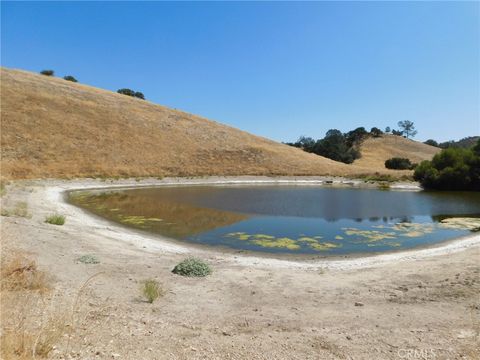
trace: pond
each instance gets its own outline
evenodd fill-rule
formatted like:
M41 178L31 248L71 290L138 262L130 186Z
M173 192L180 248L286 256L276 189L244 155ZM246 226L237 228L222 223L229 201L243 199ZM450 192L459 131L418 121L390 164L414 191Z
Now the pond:
M337 255L380 252L424 246L452 239L480 230L480 192L422 192L350 188L337 188L321 186L269 185L198 186L168 186L131 189L76 191L69 193L70 202L95 214L121 224L187 242L233 249L276 253Z

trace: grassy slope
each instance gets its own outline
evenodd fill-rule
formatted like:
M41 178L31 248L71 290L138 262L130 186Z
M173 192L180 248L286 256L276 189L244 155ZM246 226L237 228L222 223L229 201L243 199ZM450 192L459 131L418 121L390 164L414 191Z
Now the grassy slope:
M428 145L398 136L390 135L385 135L380 138L369 138L363 142L360 148L362 157L354 162L355 165L364 167L379 168L384 167L385 160L394 157L408 158L413 163L418 163L424 160L429 160L441 149Z
M382 164L374 167L363 159L361 166L347 165L321 157L190 114L122 95L80 84L27 72L1 68L1 122L2 178L82 177L91 176L191 176L214 175L353 175L378 171L387 173Z

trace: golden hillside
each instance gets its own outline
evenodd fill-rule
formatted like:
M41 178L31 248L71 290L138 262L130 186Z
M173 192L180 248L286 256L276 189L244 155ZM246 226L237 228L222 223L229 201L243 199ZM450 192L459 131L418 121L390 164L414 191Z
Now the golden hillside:
M383 168L386 160L394 157L407 158L413 163L419 163L424 160L430 160L435 154L441 150L438 148L398 136L390 135L383 135L382 137L376 138L368 138L360 145L361 158L356 160L353 164L362 167Z
M63 178L97 176L111 177L233 175L352 175L379 172L388 172L365 147L365 157L358 162L359 166L340 163L285 145L194 115L116 93L55 78L23 71L1 68L1 126L2 178ZM409 141L413 145L429 150L419 156L425 159L434 153L425 145ZM402 145L406 140L398 138Z

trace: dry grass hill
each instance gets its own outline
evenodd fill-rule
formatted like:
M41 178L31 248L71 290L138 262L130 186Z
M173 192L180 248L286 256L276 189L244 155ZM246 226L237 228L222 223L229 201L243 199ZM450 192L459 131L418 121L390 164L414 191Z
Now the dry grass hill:
M428 159L437 149L416 142L388 137L368 140L363 148L364 157L353 165L346 165L215 122L194 115L116 93L55 78L23 71L1 68L1 169L3 178L62 178L100 176L112 177L234 175L345 175L349 176L376 172L395 173L384 169L382 160L384 156L400 154L413 160ZM381 149L381 153L375 154L376 149Z
M398 136L390 135L385 135L378 138L368 138L361 144L360 149L362 157L356 160L353 164L362 167L366 167L379 168L384 167L384 164L387 159L394 157L408 158L413 163L419 163L424 160L429 160L438 152L442 149Z

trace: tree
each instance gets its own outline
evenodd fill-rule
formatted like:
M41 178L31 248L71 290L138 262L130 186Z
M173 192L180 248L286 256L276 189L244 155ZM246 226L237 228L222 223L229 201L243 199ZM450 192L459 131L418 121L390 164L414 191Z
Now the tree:
M139 98L143 100L145 99L144 94L140 92L137 92L131 89L126 88L122 88L122 89L117 90L117 93L133 97Z
M407 137L405 138L413 137L417 134L417 130L416 132L414 124L413 122L408 120L403 120L405 121L400 121L398 122L398 126L402 129L402 133Z
M54 71L52 70L43 70L39 73L46 76L54 76Z
M358 152L352 148L347 145L347 141L344 135L338 129L332 129L326 132L326 136L322 139L317 141L314 148L313 152L317 154L331 159L336 161L340 161L346 163L352 163L358 156Z
M380 129L376 127L372 127L370 131L370 134L374 137L380 137L383 133Z
M391 129L388 125L385 129L385 133L390 133L391 131Z
M403 131L393 129L392 132L393 135L399 136L403 136Z
M439 147L439 146L438 142L433 139L429 139L425 141L424 144L431 145L429 146Z
M135 92L134 96L143 100L145 100L144 94L140 92Z
M66 75L68 76L64 76L63 79L69 81L74 82L78 82L78 80L74 77L70 75Z
M365 137L369 134L368 133L364 127L359 127L345 134L346 141L348 146L351 147L360 142ZM327 135L328 137L328 133L327 131Z
M127 88L123 88L118 90L117 89L117 93L125 95L134 97L135 96L135 92L132 90Z
M302 149L307 152L313 152L316 141L312 138L310 137L300 136L295 145L296 146Z

